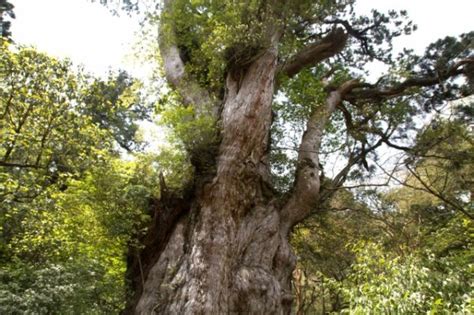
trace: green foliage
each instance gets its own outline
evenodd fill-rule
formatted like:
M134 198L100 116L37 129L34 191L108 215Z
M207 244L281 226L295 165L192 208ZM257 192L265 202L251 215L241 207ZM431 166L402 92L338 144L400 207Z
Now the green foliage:
M138 235L147 219L144 202L151 191L132 182L140 179L139 174L132 174L130 167L118 161L113 163L113 168L102 167L87 173L82 180L68 180L68 189L62 192L49 188L49 196L39 196L28 206L21 222L22 231L17 231L7 245L8 251L8 262L2 272L9 275L3 280L5 296L2 305L4 311L16 309L18 313L34 311L39 314L88 313L105 313L116 312L123 307L125 290L124 281L125 264L124 259L128 243L133 241L132 236ZM18 297L24 298L18 306Z
M129 162L121 160L117 153L117 142L130 148L136 148L135 134L138 120L148 116L148 109L140 104L137 83L123 73L104 81L90 78L72 69L69 63L50 57L31 48L17 47L4 43L0 52L0 188L0 300L0 312L7 314L33 313L38 314L103 314L118 313L125 305L125 257L129 246L138 246L136 239L145 231L148 220L148 200L159 194L156 158L141 154Z
M177 37L174 41L181 48L189 73L198 79L201 85L210 87L218 93L223 87L223 80L225 72L231 68L248 65L259 51L268 44L268 39L264 36L270 17L269 10L270 6L261 1L244 1L220 2L205 0L188 1L180 0L174 2L169 14L163 16L160 22L165 34L168 27L176 30Z
M472 288L472 283L470 283L470 275L474 267L472 263L467 265L454 264L449 258L438 258L430 254L423 254L419 256L413 254L403 257L395 257L385 252L381 246L373 243L360 243L353 248L356 254L356 262L352 267L352 272L342 289L350 306L342 313L353 314L467 314L473 311Z
M141 120L145 120L150 118L151 104L147 104L145 100L140 96L141 83L133 79L125 72L122 71L117 74L109 73L108 79L104 80L96 78L81 91L81 101L84 105L81 109L81 114L86 116L91 117L93 123L97 124L101 128L112 134L115 141L124 149L130 152L140 149L142 145L136 137L138 126L137 122Z
M129 246L139 246L135 239L145 231L149 218L147 214L148 200L155 193L153 183L157 176L151 166L133 162L125 162L115 159L103 166L89 170L81 180L68 180L68 189L63 192L54 191L48 200L34 199L38 207L31 206L22 222L24 232L16 234L8 245L11 260L4 271L7 274L28 275L29 281L25 282L13 276L5 278L6 297L2 304L5 309L14 308L19 295L25 294L30 298L23 301L25 312L38 305L36 312L40 314L87 313L98 313L103 314L116 313L124 307L125 299L125 257ZM141 179L148 178L148 182Z
M161 112L161 123L170 128L177 141L181 141L184 145L192 150L197 145L207 145L212 144L215 140L215 122L211 117L207 116L196 117L193 107L177 106Z
M428 236L420 244L420 237L407 244L401 243L401 236L396 243L392 238L395 233L406 233L406 231L398 231L394 221L366 213L358 220L353 220L358 210L354 209L345 215L335 214L330 215L331 221L325 220L325 224L306 224L298 228L293 241L299 256L298 275L295 279L296 308L307 314L322 314L328 312L336 314L470 314L473 308L471 275L473 270L472 259L472 222L466 219L455 217L449 224ZM401 224L409 224L408 219Z
M353 10L353 0L323 1L314 2L302 0L287 2L271 2L258 0L246 1L241 0L220 2L205 0L190 1L180 0L174 2L159 21L164 41L176 43L181 52L181 56L186 65L188 74L197 79L201 85L209 88L219 95L224 87L225 74L232 70L241 71L253 61L270 43L272 30L281 29L283 34L280 50L280 59L286 60L302 47L317 41L331 30L335 24L340 24L344 21L351 25L353 34L358 34L353 43L344 52L345 63L350 66L360 67L367 62L376 59L391 63L390 51L392 39L403 34L408 34L416 28L407 18L406 12L391 11L385 14L373 10L372 16L356 16ZM150 19L151 23L156 23L157 19ZM378 27L369 27L374 23ZM170 36L173 30L176 36Z
M39 264L24 263L21 259L0 269L0 311L4 314L85 314L109 314L118 312L123 306L123 297L116 291L123 286L120 279L124 271L122 266L113 265L119 273L115 276L107 274L102 261L94 260L82 260L78 257L72 257L69 261L59 263ZM116 281L118 275L120 282Z
M319 212L303 222L295 228L291 242L296 252L298 259L298 270L305 276L299 281L295 281L295 287L298 291L295 308L304 311L304 314L321 314L332 311L337 312L343 309L345 301L340 289L341 283L350 273L349 267L355 262L355 255L346 245L356 240L368 240L382 237L379 222L373 219L371 209L363 202L359 201L349 190L340 190L329 200L325 203L320 205Z
M357 314L470 314L473 308L471 279L473 258L472 249L473 222L466 214L472 214L470 195L472 190L469 174L472 172L470 132L465 127L464 120L456 118L449 120L437 118L428 126L422 129L417 137L414 149L410 151L405 163L409 169L403 182L405 186L395 187L383 193L369 190L359 191L339 191L319 207L325 211L312 217L298 227L294 234L293 243L300 259L298 268L304 276L297 279L295 291L299 297L297 307L308 313L321 314L325 312ZM351 247L346 244L357 244Z
M159 124L166 129L168 144L162 147L157 157L159 160L158 164L162 166L163 171L172 187L177 188L181 188L191 182L192 176L194 171L190 159L195 157L194 166L198 166L205 168L211 167L213 163L212 155L217 147L219 139L218 134L218 128L213 117L206 115L196 115L194 106L184 106L176 93L170 92L162 95L157 105L157 112L159 119Z
M158 168L161 170L164 176L167 187L177 191L181 190L187 185L192 182L193 170L186 152L178 145L169 145L167 146L162 146L159 153L154 158L152 163L156 163Z
M1 117L0 134L0 176L1 180L0 191L0 222L2 226L2 236L7 243L11 236L23 228L16 223L22 221L37 197L49 198L52 191L66 189L67 178L76 178L93 165L102 161L102 157L111 150L112 144L106 133L93 123L89 117L80 115L77 110L80 105L78 101L78 76L70 70L69 64L44 55L30 48L14 47L4 43L0 55L0 113Z
M0 312L10 314L111 314L123 309L125 299L124 271L127 248L140 247L136 239L146 231L150 198L159 196L160 172L164 175L167 188L179 189L191 182L198 165L212 164L218 142L218 121L198 114L192 106L184 106L173 90L162 98L157 109L162 124L171 130L170 145L162 147L159 153L134 155L132 162L119 159L118 146L130 152L142 148L137 136L137 121L148 118L150 109L140 94L141 84L123 72L99 79L71 69L71 65L28 48L12 46L1 40L0 70ZM333 182L321 174L322 186L321 201L313 216L296 228L292 241L300 260L298 267L302 274L295 286L299 311L311 313L339 312L357 314L469 313L472 309L470 274L472 270L472 220L466 218L472 213L472 143L470 131L458 121L440 121L420 132L405 164L409 172L404 183L408 186L383 193L370 191L358 193L343 189L333 192ZM299 0L285 2L256 0L242 1L178 0L157 19L158 11L147 12L148 23L160 23L162 44L176 44L185 63L187 79L195 79L210 92L216 103L225 99L225 76L230 73L238 78L269 45L274 29L280 29L279 61L283 64L302 48L318 42L335 27L343 27L351 37L343 51L312 69L304 70L292 78L278 77L278 97L273 107L271 159L275 183L280 192L286 192L291 186L296 163L296 149L308 118L322 108L329 92L343 82L357 77L368 88L385 87L415 75L442 75L456 60L470 56L473 37L472 31L458 38L448 37L430 45L424 56L414 56L408 49L395 59L390 53L393 38L417 29L403 11L384 14L373 10L370 16L355 16L352 0L311 1ZM324 138L320 157L324 165L324 152L340 152L347 157L362 151L383 137L404 139L414 124L411 118L420 111L422 102L426 109L470 93L468 84L451 80L440 89L428 88L416 100L404 95L378 101L355 100L341 103L325 129L331 135ZM390 67L389 73L372 86L363 81L360 69L373 60L382 61ZM9 37L7 15L12 17L12 6L6 0L0 0L0 33ZM138 0L123 0L126 11L139 9ZM358 170L349 177L355 181L365 174ZM469 121L471 112L467 106L464 110L464 122ZM369 169L365 158L358 163Z

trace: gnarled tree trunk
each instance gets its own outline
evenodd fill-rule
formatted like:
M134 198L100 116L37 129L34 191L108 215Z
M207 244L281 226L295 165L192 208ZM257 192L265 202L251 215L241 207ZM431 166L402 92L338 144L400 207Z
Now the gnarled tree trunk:
M292 300L290 282L295 260L287 240L288 225L281 222L281 206L275 197L269 181L270 172L267 160L272 99L274 92L274 80L277 67L277 52L275 48L270 48L248 67L242 77L229 73L226 84L227 94L221 115L221 140L216 159L216 170L211 180L199 181L186 199L162 200L163 207L157 211L157 223L153 229L171 229L164 235L155 235L135 266L138 277L135 282L138 291L134 305L129 308L128 312L141 314L289 314ZM160 211L172 211L172 218L159 216Z

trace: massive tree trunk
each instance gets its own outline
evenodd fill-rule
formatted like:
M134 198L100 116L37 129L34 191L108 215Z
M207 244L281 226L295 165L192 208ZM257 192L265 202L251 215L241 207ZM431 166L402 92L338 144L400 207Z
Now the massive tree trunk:
M288 242L288 225L281 222L281 205L274 194L269 181L270 173L267 158L271 120L271 107L277 63L277 52L275 48L269 48L241 74L229 73L226 84L227 94L221 115L221 139L216 160L216 171L210 180L197 180L192 192L185 198L172 202L168 200L162 201L163 206L156 211L174 211L173 218L157 218L161 221L153 228L170 229L165 235L155 235L147 254L141 256L136 265L136 281L138 292L135 303L128 311L132 313L144 314L289 314L292 300L291 287L291 274L296 262Z

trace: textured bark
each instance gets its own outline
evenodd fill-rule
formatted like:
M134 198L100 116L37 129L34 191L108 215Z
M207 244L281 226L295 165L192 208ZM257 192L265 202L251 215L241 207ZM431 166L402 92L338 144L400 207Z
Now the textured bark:
M292 226L301 221L309 215L311 209L315 207L318 200L320 187L319 167L320 163L319 158L319 153L324 129L333 112L342 101L344 96L357 84L357 80L350 80L343 84L337 89L330 92L324 105L317 108L311 115L307 123L299 149L297 170L292 194L282 211L282 217L288 231Z
M292 77L299 73L302 69L313 66L326 59L340 52L346 44L349 35L341 28L336 28L318 42L309 45L290 58L283 66L281 70L287 77Z
M159 224L152 230L162 230L151 237L141 257L141 267L135 261L135 285L138 289L135 303L127 312L138 314L289 314L291 307L291 274L295 263L280 216L281 207L274 197L269 181L269 167L267 161L272 98L274 91L274 80L277 67L277 50L272 47L251 64L242 76L229 73L227 79L227 95L221 116L222 138L216 160L216 172L211 180L197 184L190 196L170 207L176 211L171 217L155 215L167 226ZM163 210L159 206L158 213Z

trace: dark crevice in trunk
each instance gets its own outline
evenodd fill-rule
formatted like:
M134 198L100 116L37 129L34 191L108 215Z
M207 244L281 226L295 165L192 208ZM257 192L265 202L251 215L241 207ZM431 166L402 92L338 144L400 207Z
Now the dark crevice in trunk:
M140 249L135 245L130 246L127 256L127 269L126 278L128 285L130 297L127 305L122 313L123 315L134 314L135 307L142 293L144 283L150 270L157 261L168 243L170 235L178 222L190 212L194 189L189 189L180 193L162 191L162 195L160 199L150 199L150 208L152 219L147 229L147 233L139 238Z
M187 150L189 157L190 161L194 168L194 172L195 186L203 186L204 183L210 181L215 175L216 171L217 159L220 142L220 140L216 140L209 143L205 143L198 146L190 146ZM218 135L215 135L216 138L219 138Z

